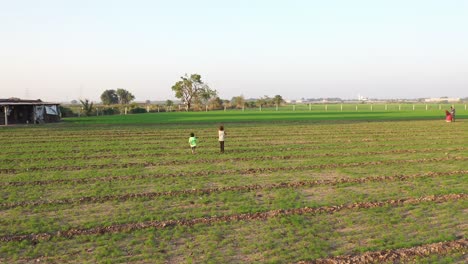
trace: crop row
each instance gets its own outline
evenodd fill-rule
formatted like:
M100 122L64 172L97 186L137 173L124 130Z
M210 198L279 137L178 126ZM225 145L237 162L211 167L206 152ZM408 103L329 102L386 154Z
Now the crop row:
M94 140L89 139L69 140L58 141L53 139L40 141L36 140L30 142L23 140L19 142L12 142L4 141L2 144L5 149L20 148L32 148L30 147L39 148L44 145L48 146L52 143L64 146L76 146L93 145L97 143L102 146L106 146L116 144L117 141L120 144L135 144L140 143L153 144L176 145L187 140L188 137L173 138L166 140L150 138L133 137L125 140L121 139L110 140L106 138L98 138ZM464 135L457 135L451 134L448 136L444 135L428 136L427 134L421 135L408 135L394 134L393 136L371 135L366 135L363 137L348 137L344 140L342 136L336 135L319 136L301 135L296 137L293 135L287 135L281 136L275 135L276 138L282 138L282 142L294 142L303 140L308 138L310 143L319 143L324 141L343 142L370 142L393 141L401 141L401 139L410 140L420 139L424 136L426 140L449 140L462 137ZM249 142L252 143L272 142L269 136L261 137L250 135ZM234 143L241 143L245 141L243 137L232 135L230 133L230 141ZM199 137L201 139L215 139L215 136Z
M452 241L440 242L408 248L404 248L371 252L367 252L357 255L349 255L339 256L323 259L318 259L310 261L299 261L298 264L331 264L370 263L400 263L420 257L426 257L433 254L444 255L454 252L460 251L465 252L468 248L468 239L462 238Z
M349 167L364 166L381 165L402 164L411 163L434 162L449 160L463 161L468 159L468 157L463 157L451 156L453 157L433 158L427 158L411 160L393 160L381 161L361 162L341 163L323 164L303 166L285 167L255 168L236 170L224 170L223 173L231 173L246 174L272 172L293 170L295 171L311 169L347 168ZM66 166L44 167L34 167L22 169L0 169L0 174L16 174L21 172L50 171L68 171L91 170L115 168L149 167L159 166L158 162L130 162L128 163L95 164L79 166ZM193 173L189 176L204 176L213 173L209 171L203 172ZM154 177L165 177L184 176L181 174L166 174L158 176L151 176Z
M208 217L175 220L157 221L150 221L135 223L116 224L107 226L102 226L90 228L73 228L63 231L44 233L0 236L0 242L23 241L34 241L48 240L54 238L70 238L83 235L101 235L109 233L130 232L137 230L152 228L160 229L178 226L191 226L199 224L209 225L221 222L246 221L259 221L279 217L293 215L316 214L321 214L326 213L330 214L344 210L351 210L372 208L390 206L394 207L425 202L430 202L441 203L449 201L464 200L468 198L468 194L448 194L446 195L434 195L415 198L394 199L383 201L368 202L344 204L331 206L325 206L313 208L308 207L289 209L283 209L260 212Z
M239 161L262 160L286 160L298 158L332 157L363 156L373 155L390 154L417 153L448 152L463 151L468 149L464 147L460 147L458 148L440 148L410 149L396 149L385 151L348 152L334 153L326 152L328 153L320 153L304 155L267 156L259 157L237 157L226 159L215 159L211 160L205 159L190 159L192 164L198 164L229 161ZM56 161L71 160L75 161L84 160L107 159L128 158L142 158L160 156L159 154L149 153L151 154L143 153L124 153L111 155L106 154L102 155L95 155L76 157L47 157L29 158L7 159L1 160L5 163L22 162L31 163L37 161ZM186 164L186 161L181 160L179 161L172 159L173 160L158 162L157 166L166 165L179 165Z
M108 137L128 137L153 136L172 137L171 134L174 130L183 130L183 131L196 129L198 131L205 132L216 131L217 127L209 126L200 126L188 125L184 127L172 128L168 129L166 125L164 127L156 126L148 128L142 126L134 127L130 126L126 129L119 130L115 127L110 128L95 127L85 130L77 130L72 127L68 127L62 131L60 128L55 127L52 135L61 138L70 138L99 136ZM372 126L363 126L358 123L351 123L337 124L336 131L340 133L357 134L390 133L389 128L395 129L402 128L406 129L397 130L407 134L409 129L412 133L428 133L427 128L429 124L433 127L437 125L442 128L447 128L446 123L438 123L430 122L412 122L410 126L400 122L399 127L395 127L392 123L376 123ZM235 128L227 128L241 135L250 134L260 134L267 135L268 133L265 127L268 127L268 131L275 130L273 131L283 132L287 131L297 133L302 133L305 131L319 135L325 132L330 132L329 125L314 123L314 129L310 131L310 124L306 125L288 123L283 125L278 122L273 128L267 124L263 125L258 123L257 124L243 127L239 127L236 123ZM50 138L52 133L47 129L35 129L30 127L27 129L17 129L13 132L21 137L32 138ZM10 131L4 130L0 132L0 139L9 139Z
M149 137L142 137L132 136L134 137L122 138L109 138L105 137L87 138L72 139L68 138L63 138L63 140L58 140L52 137L46 140L31 139L31 140L22 139L21 141L3 141L4 147L9 148L34 145L36 148L42 144L49 144L52 142L56 144L63 144L67 145L74 144L93 143L98 142L102 143L103 139L109 142L136 143L143 141L150 143L155 143L166 142L170 144L176 144L176 143L186 139L186 137L169 137L165 139L159 136ZM401 133L389 133L389 135L377 134L371 134L359 135L359 137L347 135L347 139L354 140L372 140L376 141L383 138L387 140L401 140L401 138L410 139L418 139L422 137L427 137L427 133L421 134L407 133L409 134ZM275 134L275 137L280 138L286 138L289 140L294 140L308 138L312 138L319 142L323 141L324 139L331 140L342 139L342 136L335 134L322 135L308 134L303 133L299 134L295 133L287 133L289 134L281 135ZM250 140L252 142L261 142L268 141L264 138L269 138L268 134L263 136L249 134ZM431 137L431 139L451 139L463 136L463 134L450 133L450 135L441 137L440 135ZM241 135L230 134L230 141L242 141L245 137ZM205 138L211 137L205 135Z
M404 175L381 176L358 178L343 178L331 180L317 180L309 181L285 182L262 185L257 184L240 186L230 186L226 187L202 189L180 190L161 192L127 193L129 194L98 196L92 196L55 200L26 201L9 203L0 203L0 208L5 209L9 209L17 207L49 205L72 204L99 203L109 201L123 201L142 198L151 199L156 197L167 196L203 195L207 194L218 193L229 191L246 192L257 190L296 188L320 186L333 186L341 184L350 183L384 182L393 181L403 181L416 178L438 177L442 176L459 175L468 174L468 171L462 171L438 172L432 172L420 174Z
M64 147L60 145L50 145L42 149L37 147L29 146L22 147L20 152L15 147L14 151L4 148L1 155L9 157L24 154L32 155L53 153L57 155L63 154L82 153L86 154L100 152L109 152L122 151L126 152L133 151L142 151L152 149L162 150L166 153L171 150L180 148L180 142L176 145L159 144L153 145L143 141L138 144L134 144L140 146L144 145L146 147L131 147L127 144L120 144L117 142L113 142L104 145L82 146L80 145ZM442 143L459 145L465 142L463 139L455 140L449 140L445 139L442 141L427 140L419 141L413 140L409 142L401 140L396 142L400 144L388 144L387 140L378 141L387 143L383 144L366 140L362 141L343 140L330 142L326 144L322 141L312 141L310 140L294 141L294 149L330 149L337 148L341 149L346 145L348 150L350 146L358 148L366 147L376 147L421 146L436 145L438 146ZM257 147L273 149L277 146L284 146L286 142L270 142L267 144L256 144L251 142L239 143L234 143L229 141L229 144L237 148L229 150L232 152L239 152L258 151ZM242 147L248 147L248 149L239 149ZM285 150L284 147L278 150ZM205 145L202 141L200 145ZM339 145L334 147L329 145ZM184 147L186 143L184 139ZM378 144L369 144L371 143L376 143Z

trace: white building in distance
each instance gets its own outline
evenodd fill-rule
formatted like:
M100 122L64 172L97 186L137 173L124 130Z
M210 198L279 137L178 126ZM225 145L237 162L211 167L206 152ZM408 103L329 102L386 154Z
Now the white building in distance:
M462 99L458 98L451 98L445 97L442 97L438 98L426 98L424 101L429 103L430 102L434 103L437 102L445 101L450 102L458 102Z

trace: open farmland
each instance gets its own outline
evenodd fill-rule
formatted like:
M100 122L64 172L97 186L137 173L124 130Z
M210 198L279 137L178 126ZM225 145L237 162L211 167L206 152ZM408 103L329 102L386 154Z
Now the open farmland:
M82 262L137 263L207 263L272 262L332 263L339 261L372 262L415 261L419 263L465 263L468 246L468 123L465 118L453 123L435 120L369 122L365 120L325 121L304 118L300 120L231 120L224 123L227 133L225 154L218 154L217 126L223 118L219 113L219 120L204 120L201 113L176 114L177 119L163 123L136 124L128 121L130 117L109 117L110 122L90 121L31 127L9 127L0 129L1 148L0 157L0 263L27 263L37 261L48 263ZM191 131L199 138L198 154L191 155L187 142ZM172 113L140 115L147 119L169 117ZM123 126L114 122L117 118L126 119ZM199 123L189 119L197 114Z

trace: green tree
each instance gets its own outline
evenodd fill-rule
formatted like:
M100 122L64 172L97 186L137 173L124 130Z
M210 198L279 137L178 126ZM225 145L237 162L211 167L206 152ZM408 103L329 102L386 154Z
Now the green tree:
M281 95L275 95L273 99L272 98L273 103L277 106L279 106L283 103L285 102Z
M83 100L85 101L81 100L80 99L81 106L82 104L83 115L88 116L90 116L92 114L93 110L93 102L91 102L87 99Z
M201 75L197 74L193 74L189 77L186 73L186 75L181 77L181 80L175 83L172 87L172 89L175 93L175 97L181 99L186 106L187 111L190 110L191 106L193 102L201 102L207 98L209 99L214 95L216 95L216 91L209 88L210 87L201 81Z
M135 96L128 91L124 89L120 88L119 87L116 91L117 97L118 95L118 100L120 104L124 105L128 104L135 99Z
M223 107L223 100L218 97L216 97L212 98L209 102L210 108L213 109L222 109Z
M260 98L255 101L255 105L258 107L269 106L267 105L271 104L271 98L267 97L269 96L265 96Z
M119 102L119 98L115 90L111 89L112 90L106 90L102 93L101 97L100 97L103 104L105 105L109 105L116 104Z
M171 100L166 100L165 104L166 108L166 111L171 111L169 110L174 104L175 103Z
M231 105L234 106L239 109L245 106L245 99L243 95L241 95L239 96L233 97L231 100Z
M230 108L232 107L231 102L232 101L228 100L224 99L226 100L222 100L222 103L223 107Z
M209 103L212 98L216 97L217 93L215 90L211 90L207 85L200 90L199 95L196 99L198 103L199 103L205 106L208 106Z

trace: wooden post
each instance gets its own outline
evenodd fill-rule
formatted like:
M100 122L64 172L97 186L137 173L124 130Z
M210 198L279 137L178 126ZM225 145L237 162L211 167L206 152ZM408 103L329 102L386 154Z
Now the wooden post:
M127 115L127 107L125 107L125 115Z
M341 111L343 111L343 104L341 104L340 107Z
M401 105L399 105L399 111L401 111Z
M441 104L439 104L439 110L441 110Z
M208 105L206 105L206 112L208 112Z
M385 110L387 111L387 103L385 106Z
M426 112L428 109L428 105L426 103Z
M295 111L296 105L293 105L293 111Z
M262 110L262 106L260 104L259 109L261 112Z
M413 112L415 109L415 105L413 103Z
M146 108L148 114L149 111L149 106L148 104Z
M311 111L311 103L309 103L309 111Z
M276 104L276 111L278 111L278 104Z
M325 105L325 111L328 111L328 105Z
M224 106L224 112L226 112L226 106Z
M7 111L8 107L6 106L4 106L5 120L5 126L9 125L8 124L8 118Z
M358 111L358 105L356 105L356 111Z
M370 107L371 105L371 111L373 111L373 105L371 103Z
M242 111L244 112L245 108L244 104L242 107Z

